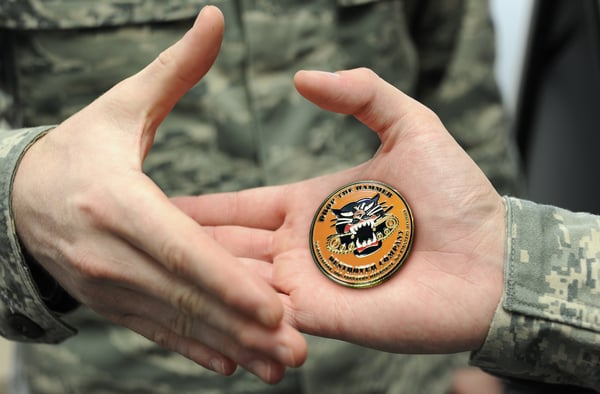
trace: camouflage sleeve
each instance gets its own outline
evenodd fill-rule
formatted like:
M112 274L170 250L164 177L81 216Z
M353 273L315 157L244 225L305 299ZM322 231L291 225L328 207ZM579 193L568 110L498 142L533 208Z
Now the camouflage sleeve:
M419 75L416 98L437 113L447 128L483 171L501 194L518 194L520 188L518 163L515 145L511 142L506 114L503 108L500 93L494 74L495 54L494 32L487 1L473 0L432 0L417 2L421 8L415 15L418 21L413 28L413 34L419 58Z
M0 220L0 335L12 340L29 342L33 341L38 342L54 343L65 339L75 333L74 329L64 324L54 312L50 311L39 292L33 279L30 267L25 260L16 232L11 208L12 182L19 161L23 154L32 143L46 132L51 127L38 127L29 129L9 130L0 130L0 174L4 174L0 179L0 209L2 213Z
M600 217L583 213L574 213L550 206L538 205L528 201L506 198L507 214L507 242L505 272L505 291L503 299L497 310L486 340L482 348L472 354L472 363L490 372L505 376L580 386L600 390L600 244Z

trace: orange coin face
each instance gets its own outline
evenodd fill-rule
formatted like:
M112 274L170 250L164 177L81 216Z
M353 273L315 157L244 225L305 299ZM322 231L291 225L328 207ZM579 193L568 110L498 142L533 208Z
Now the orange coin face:
M380 284L394 274L406 260L412 244L414 232L414 222L411 210L403 197L394 189L388 185L375 181L359 181L342 187L331 194L318 209L312 223L310 235L310 245L313 258L320 270L333 281L346 286L358 288L371 287Z

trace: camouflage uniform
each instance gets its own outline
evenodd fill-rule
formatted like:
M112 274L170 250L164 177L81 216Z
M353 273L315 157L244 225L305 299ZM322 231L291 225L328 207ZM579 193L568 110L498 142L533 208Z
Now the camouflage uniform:
M584 213L577 213L513 198L504 198L507 209L507 237L505 271L505 290L503 301L498 307L484 345L472 355L472 363L492 372L517 378L535 379L558 384L583 386L600 391L600 271L600 217Z
M503 193L515 192L517 169L509 144L493 73L494 49L486 2L475 0L216 0L226 17L225 39L217 63L205 79L186 95L159 129L153 149L144 165L146 171L168 195L224 191L292 181L342 169L366 161L378 147L377 137L352 118L326 113L301 98L293 89L292 74L302 68L334 70L366 66L437 111L453 134ZM23 151L49 127L7 130L0 135L0 201L3 214L0 225L0 333L12 340L39 343L18 346L17 382L33 393L194 393L203 392L410 393L445 393L453 367L465 364L465 355L423 356L392 355L330 340L309 337L309 359L302 368L289 371L284 381L272 388L241 369L231 378L218 377L175 354L166 352L126 329L109 324L83 307L69 314L60 299L61 291L41 275L33 262L26 263L16 235L10 209L11 176ZM185 32L205 0L4 0L0 3L1 75L6 76L0 96L0 114L6 128L9 124L27 126L58 123L125 77L137 71Z

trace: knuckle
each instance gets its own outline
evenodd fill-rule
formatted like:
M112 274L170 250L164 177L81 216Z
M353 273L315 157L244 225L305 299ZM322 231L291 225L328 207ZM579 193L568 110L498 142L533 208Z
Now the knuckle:
M252 349L255 345L255 340L243 330L236 330L236 337L238 342L242 348Z
M163 262L166 266L171 272L179 277L186 277L189 273L188 260L184 249L170 239L169 239L162 243L160 250L160 254L163 258Z
M173 351L177 351L180 338L176 333L165 327L157 326L155 330L152 333L150 339L161 347Z
M210 318L210 313L206 302L198 292L190 286L179 286L173 290L171 297L171 304L180 311L190 316L203 319L205 320Z
M167 68L172 64L173 60L173 56L171 47L169 47L161 52L156 59L157 65L161 67Z
M440 123L441 125L441 120L437 114L432 109L427 106L423 105L422 108L422 115L423 117L431 122Z
M160 347L164 349L178 353L189 358L190 349L188 345L188 341L182 336L167 326L152 323L136 314L126 313L117 315L113 314L108 316L113 322L129 328L150 340Z
M93 253L88 249L83 249L74 251L69 259L72 265L76 268L79 275L84 281L93 283L115 278L116 273L109 265L105 264Z
M376 73L371 69L367 67L359 67L357 70L357 72L364 74L364 78L372 79L374 80L379 78L378 74Z
M160 53L156 59L155 63L158 73L162 72L166 72L171 74L180 82L187 85L192 84L196 81L186 75L179 72L177 57L174 51L173 47L169 47Z
M110 223L110 208L109 199L107 195L107 191L93 186L90 186L85 188L85 189L73 194L70 198L70 205L72 206L76 216L81 218L89 224L97 228L107 227Z
M255 347L257 343L257 335L251 330L246 327L242 324L232 324L230 328L230 332L233 338L235 338L237 342L242 348L246 348L250 349Z
M170 324L172 331L183 337L191 337L193 333L194 327L194 319L188 315L184 313L178 313L174 320Z
M122 311L120 312L112 310L112 311L105 313L104 316L116 324L126 327L154 342L161 347L171 350L175 350L177 343L179 339L177 334L168 327L148 320L146 317L141 316L137 313L128 312Z

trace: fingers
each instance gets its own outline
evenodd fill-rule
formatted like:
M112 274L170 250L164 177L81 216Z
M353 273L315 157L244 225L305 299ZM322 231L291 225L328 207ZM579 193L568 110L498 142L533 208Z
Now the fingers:
M156 59L140 72L117 85L105 99L113 100L111 107L122 111L124 109L131 114L137 114L143 118L145 131L154 132L156 128L180 98L203 77L210 68L217 56L222 39L224 27L223 16L219 9L213 6L205 6L198 16L194 25L180 40L160 54ZM143 141L145 155L151 144L152 135L148 135L148 141Z
M285 203L286 187L267 187L245 190L240 192L212 194L208 195L176 197L170 200L187 215L204 226L234 225L274 230L281 226L285 217Z
M272 248L274 232L267 230L235 226L209 226L203 225L204 231L236 257L241 257L260 260L269 261L273 260L273 252Z
M130 181L128 187L112 191L108 188L71 197L73 204L85 219L84 227L93 231L84 236L79 233L72 234L81 243L71 242L69 260L76 263L90 256L90 249L96 250L92 271L103 275L113 262L126 262L130 267L131 272L141 271L146 267L158 265L175 277L182 278L202 292L221 302L228 307L269 327L277 327L283 316L283 308L275 291L258 275L252 273L196 223L171 204L168 198L146 178ZM190 292L177 295L160 295L193 316L203 313L203 300L194 293ZM130 257L137 248L146 259L139 256ZM119 251L118 244L125 245L130 251ZM107 256L122 253L122 258ZM171 289L173 294L178 289ZM106 246L100 249L99 245Z
M112 171L135 175L122 177L108 175L109 184L78 195L77 209L96 226L125 239L161 263L172 273L186 278L227 305L251 316L271 327L276 326L282 318L283 310L274 290L261 280L251 274L236 262L232 255L210 238L199 226L176 209L156 186L146 178L138 179L136 172L140 169L136 164L130 169L116 168ZM156 60L139 73L121 83L102 98L103 110L110 110L109 121L120 123L117 128L130 133L140 133L142 137L123 141L120 137L123 133L113 132L111 143L121 146L116 155L127 155L127 151L134 153L133 161L140 155L144 156L149 149L155 128L181 96L206 73L217 55L223 32L223 16L216 7L204 7L195 24L182 39L162 53ZM107 164L117 167L131 164L131 158L124 164L111 156ZM197 306L195 296L185 300L187 309L192 312ZM237 287L231 287L232 283L245 283Z
M282 226L286 220L294 220L298 214L305 219L306 211L310 212L309 216L312 217L313 211L316 207L314 201L310 199L316 194L321 198L325 198L328 192L356 178L361 171L361 165L338 173L334 176L323 176L300 182L286 185L265 187L244 190L239 192L211 194L196 196L183 196L171 198L172 203L187 215L203 226L240 226L268 230L276 230ZM244 257L257 257L251 254ZM259 236L255 231L252 236Z
M270 382L283 372L281 364L294 365L303 359L306 345L298 332L282 324L283 307L277 294L269 284L239 261L196 223L176 208L152 182L139 171L139 165L150 147L155 129L181 96L187 92L208 70L216 57L223 34L223 17L215 7L205 7L188 33L143 70L119 84L96 102L59 126L40 157L53 157L54 171L35 195L45 203L39 211L52 213L44 223L51 251L45 254L50 273L61 271L62 284L84 302L107 316L129 316L125 323L157 342L196 359L204 365L215 368L214 358L223 353L221 373L230 373L238 359ZM160 309L148 310L144 317L131 311L146 303L117 298L114 288L126 289L157 300L175 314ZM265 364L253 364L250 356L257 352L271 362ZM250 255L265 257L258 250L261 240ZM50 197L54 205L63 208L47 210ZM240 245L239 253L252 245ZM61 150L51 150L55 146L70 148Z
M225 352L235 354L235 358L240 360L239 363L222 353L218 352L194 339L180 336L160 325L149 322L145 319L141 319L137 316L128 316L126 325L147 338L163 345L166 349L175 351L204 367L225 376L232 375L238 364L260 378L267 383L273 384L282 379L285 372L285 365L261 354L233 345L229 338L224 338L218 331L206 330L206 335L210 337L210 342L212 346L224 344Z
M78 249L85 250L85 256L68 256L80 261L81 277L77 297L98 313L145 336L165 348L178 352L199 364L223 374L232 373L236 363L240 364L267 381L275 378L283 366L296 366L306 358L306 344L302 335L288 325L279 324L273 328L265 327L209 293L185 279L172 274L147 255L131 247L125 242L116 242L104 233L90 234L94 240L85 239ZM260 270L256 277L270 277L269 263L250 259L239 261L239 267ZM242 282L233 281L228 285L233 288L245 288L246 279ZM63 278L67 276L59 273L58 277Z
M279 371L283 372L286 366L298 367L306 359L306 346L303 336L285 323L274 329L267 329L247 319L243 320L231 318L229 324L218 328L210 324L214 319L204 319L190 316L156 299L128 289L115 288L113 292L121 301L117 309L105 314L112 320L137 332L165 348L179 353L201 365L224 375L229 375L234 371L236 363L268 382L278 379ZM216 313L222 313L223 309L215 308Z
M401 123L400 130L405 130L413 127L422 128L422 120L427 118L427 122L437 121L437 117L428 109L377 76L374 72L364 68L334 73L315 71L301 71L296 74L294 81L299 92L306 98L326 110L346 114L352 114L370 128L379 133L382 139L386 138L384 132Z
M218 53L222 39L224 26L223 16L217 7L208 6L203 8L192 28L176 43L164 51L151 63L144 69L127 81L128 85L132 90L140 93L137 103L140 110L155 109L151 114L157 121L165 117L176 102L194 85L205 75L212 65Z
M116 225L116 231L162 264L169 272L188 281L230 307L256 320L269 327L277 327L283 316L283 308L274 290L257 275L253 274L220 245L196 223L171 204L167 198L162 196L154 196L147 194L137 199L138 203L125 209L119 209L124 215ZM201 305L196 297L192 295L179 297L182 307L192 314L201 309ZM126 206L124 201L119 201L119 205Z
M235 371L237 364L231 359L191 338L178 337L173 333L171 333L162 326L136 315L128 315L125 319L116 320L117 323L127 327L150 340L157 343L167 350L175 351L207 369L211 370L225 376L229 376Z

